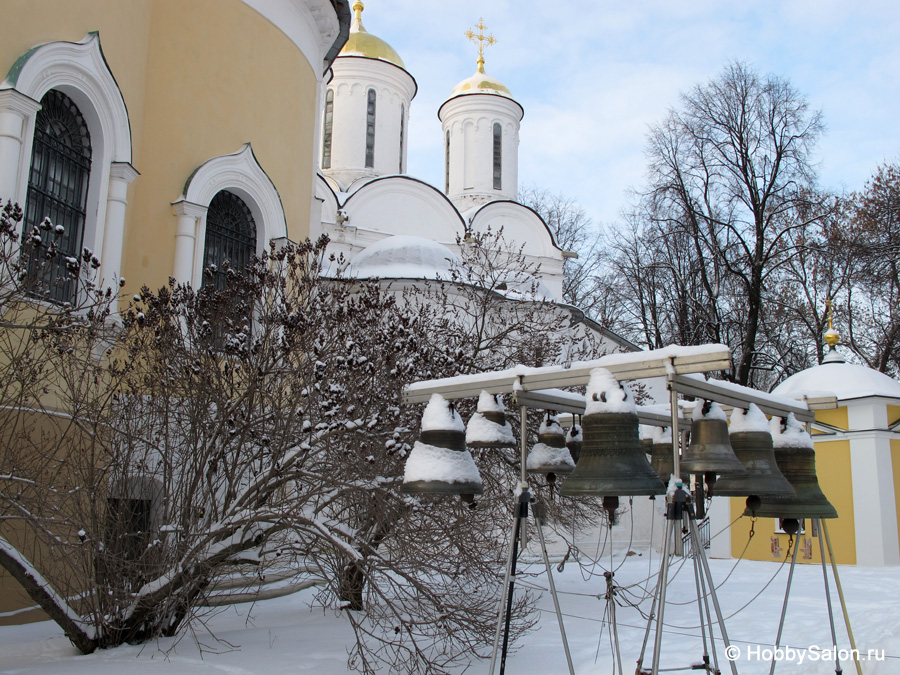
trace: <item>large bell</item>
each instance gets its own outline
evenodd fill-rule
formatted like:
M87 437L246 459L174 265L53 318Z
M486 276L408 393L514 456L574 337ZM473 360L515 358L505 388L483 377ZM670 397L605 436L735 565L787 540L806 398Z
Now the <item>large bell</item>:
M729 441L728 425L724 413L717 404L706 402L695 410L691 431L691 440L689 446L682 456L680 464L682 475L691 474L725 474L743 471L743 464L737 459Z
M819 486L815 466L815 454L812 441L801 424L790 414L785 424L785 429L780 433L773 434L775 459L778 467L795 491L794 496L775 496L763 498L760 506L753 512L748 508L744 514L760 517L801 519L806 518L838 518L837 511L827 499Z
M670 427L658 431L652 439L652 443L650 447L650 465L665 485L668 484L670 478L674 470L674 465L673 446Z
M665 486L648 462L644 448L638 436L638 418L634 413L590 413L582 418L584 438L581 456L575 470L566 480L559 493L564 496L627 496L664 494Z
M731 419L730 440L734 452L743 465L743 471L723 476L716 485L714 495L719 496L745 497L753 495L763 498L773 496L794 496L795 490L779 469L775 457L772 438L767 419L757 406L751 404L746 413L738 408L733 411Z
M575 463L569 450L566 445L565 431L560 425L556 416L548 413L538 432L538 443L532 446L526 459L526 468L529 472L547 474L548 482L554 482L556 475L570 474L575 468Z
M423 417L420 438L415 443L406 460L403 484L400 489L405 494L418 494L461 495L465 501L471 501L471 496L483 494L481 476L466 446L464 426L458 413L440 394L434 394L426 407Z
M476 411L470 419L466 429L466 443L469 447L478 448L514 448L517 444L510 425L506 418L503 406L495 395L482 391L479 398Z

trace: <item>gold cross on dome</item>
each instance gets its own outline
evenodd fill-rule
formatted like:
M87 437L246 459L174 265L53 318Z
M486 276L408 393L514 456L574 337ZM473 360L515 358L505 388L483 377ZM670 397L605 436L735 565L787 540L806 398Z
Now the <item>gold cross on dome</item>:
M481 17L474 27L479 30L477 34L472 29L468 29L465 34L468 39L473 42L477 42L478 46L478 71L483 73L484 59L483 52L485 43L489 46L494 45L497 41L492 34L487 35L483 34L486 27Z

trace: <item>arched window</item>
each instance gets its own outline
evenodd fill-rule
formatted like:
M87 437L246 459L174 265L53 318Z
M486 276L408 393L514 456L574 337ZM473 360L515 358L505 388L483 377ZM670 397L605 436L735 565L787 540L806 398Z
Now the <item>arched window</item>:
M334 90L328 89L326 93L324 115L322 169L329 169L331 166L331 156L332 142L333 120Z
M501 162L502 152L502 132L501 125L495 122L493 125L493 188L499 190L502 184Z
M365 168L374 168L375 121L376 103L376 93L374 89L369 89L367 97L366 143Z
M449 194L449 185L450 179L449 175L450 169L450 133L451 132L447 131L445 141L445 194Z
M247 265L256 252L256 225L250 209L241 198L224 189L215 195L209 205L207 213L203 264L204 268L215 267L220 268L226 261L232 269L239 269ZM218 288L224 287L225 275L214 275L211 279L204 274L202 285L213 283Z
M62 225L65 229L59 243L59 255L50 262L47 276L50 298L59 302L74 301L75 284L66 278L66 257L80 258L84 233L92 152L90 135L83 116L72 100L60 91L50 89L42 99L36 118L28 185L24 231L29 232L47 216L56 225Z
M405 105L401 103L400 130L399 159L399 173L403 173L404 138L405 124Z

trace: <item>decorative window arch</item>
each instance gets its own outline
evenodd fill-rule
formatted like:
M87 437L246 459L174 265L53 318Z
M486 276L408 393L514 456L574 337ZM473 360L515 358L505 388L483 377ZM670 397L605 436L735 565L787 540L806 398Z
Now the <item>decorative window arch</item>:
M198 167L187 180L182 196L172 204L178 220L173 276L180 282L189 282L196 289L202 285L208 211L213 200L219 192L226 191L238 197L247 207L255 224L256 236L254 253L260 254L271 239L287 237L286 221L280 197L272 181L259 164L248 142L236 153L210 159Z
M92 250L102 261L101 279L109 285L120 275L128 185L139 175L131 165L132 149L130 124L124 99L102 53L99 33L89 33L81 42L53 42L40 45L28 51L12 65L0 87L0 127L12 131L0 146L0 192L3 198L13 199L28 208L28 186L39 103L50 90L58 91L70 99L83 117L91 140L92 160L89 174L85 208L83 246Z

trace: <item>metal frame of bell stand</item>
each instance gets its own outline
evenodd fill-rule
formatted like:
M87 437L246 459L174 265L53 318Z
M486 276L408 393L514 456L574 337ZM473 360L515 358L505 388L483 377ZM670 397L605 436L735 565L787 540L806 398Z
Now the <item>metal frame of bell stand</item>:
M511 623L512 599L514 591L519 542L523 540L528 516L528 506L531 502L532 494L527 479L526 459L527 451L527 407L523 405L520 409L520 481L517 487L518 493L514 507L514 516L508 556L498 611L498 619L493 646L489 675L493 675L500 646L501 632L503 636L499 674L504 675L508 648L508 641ZM574 675L574 670L557 593L542 528L543 522L543 511L537 502L531 504L543 558L547 573L550 590L554 605L570 675Z
M825 554L825 548L822 535L828 537L824 520L817 518L810 518L812 536L818 538L825 586L825 593L832 641L832 645L835 651L835 673L839 675L843 672L840 662L835 626ZM773 659L770 666L770 675L774 674L777 662L774 653L780 645L780 641L782 637L797 554L799 548L800 532L798 528L794 544L780 620L775 642L773 646ZM834 571L836 584L838 588L846 626L850 640L852 652L858 674L863 675L860 663L856 656L857 652L839 580L837 576L835 563L829 541L829 551Z
M592 361L538 368L515 367L511 369L446 379L417 382L404 388L402 401L407 404L427 402L434 392L450 399L478 396L482 390L492 393L516 393L520 405L529 403L535 407L547 407L544 401L559 400L549 407L569 412L584 413L583 401L578 405L570 393L562 391L548 392L550 388L586 385L592 371L596 368L607 368L618 380L631 380L665 376L671 395L670 419L658 413L639 414L640 422L672 427L673 440L680 439L677 400L678 392L711 400L730 406L746 408L749 403L755 403L764 413L784 417L793 412L797 419L808 423L814 419L814 410L836 408L835 396L811 398L798 402L738 385L684 376L690 374L728 369L731 365L730 351L725 345L709 344L690 348L662 349L630 354L612 354ZM714 593L714 589L705 553L696 534L695 549L702 558L701 563ZM667 521L667 538L663 557L666 570L668 563L668 542L672 535L672 521ZM680 465L677 442L673 442L674 472L680 478ZM491 669L492 675L499 634L499 625ZM511 574L511 560L507 566L507 583ZM676 550L681 546L681 537L675 537ZM528 488L524 476L524 449L523 445L523 484ZM501 601L500 615L506 600L505 596ZM697 533L694 522L691 531Z
M674 524L680 523L688 529L691 544L703 649L702 665L690 669L702 669L708 673L719 674L712 617L707 598L711 598L722 641L727 650L730 643L705 551L698 530L690 493L679 486L674 492L667 494L666 525L659 573L643 642L635 671L635 675L658 675L661 652L668 574L670 563L669 547L672 542L682 540ZM656 623L651 670L647 670L642 667L651 628L654 619ZM709 635L712 648L712 666L709 657L706 639L706 625L709 625ZM729 661L733 675L738 675L734 661Z

